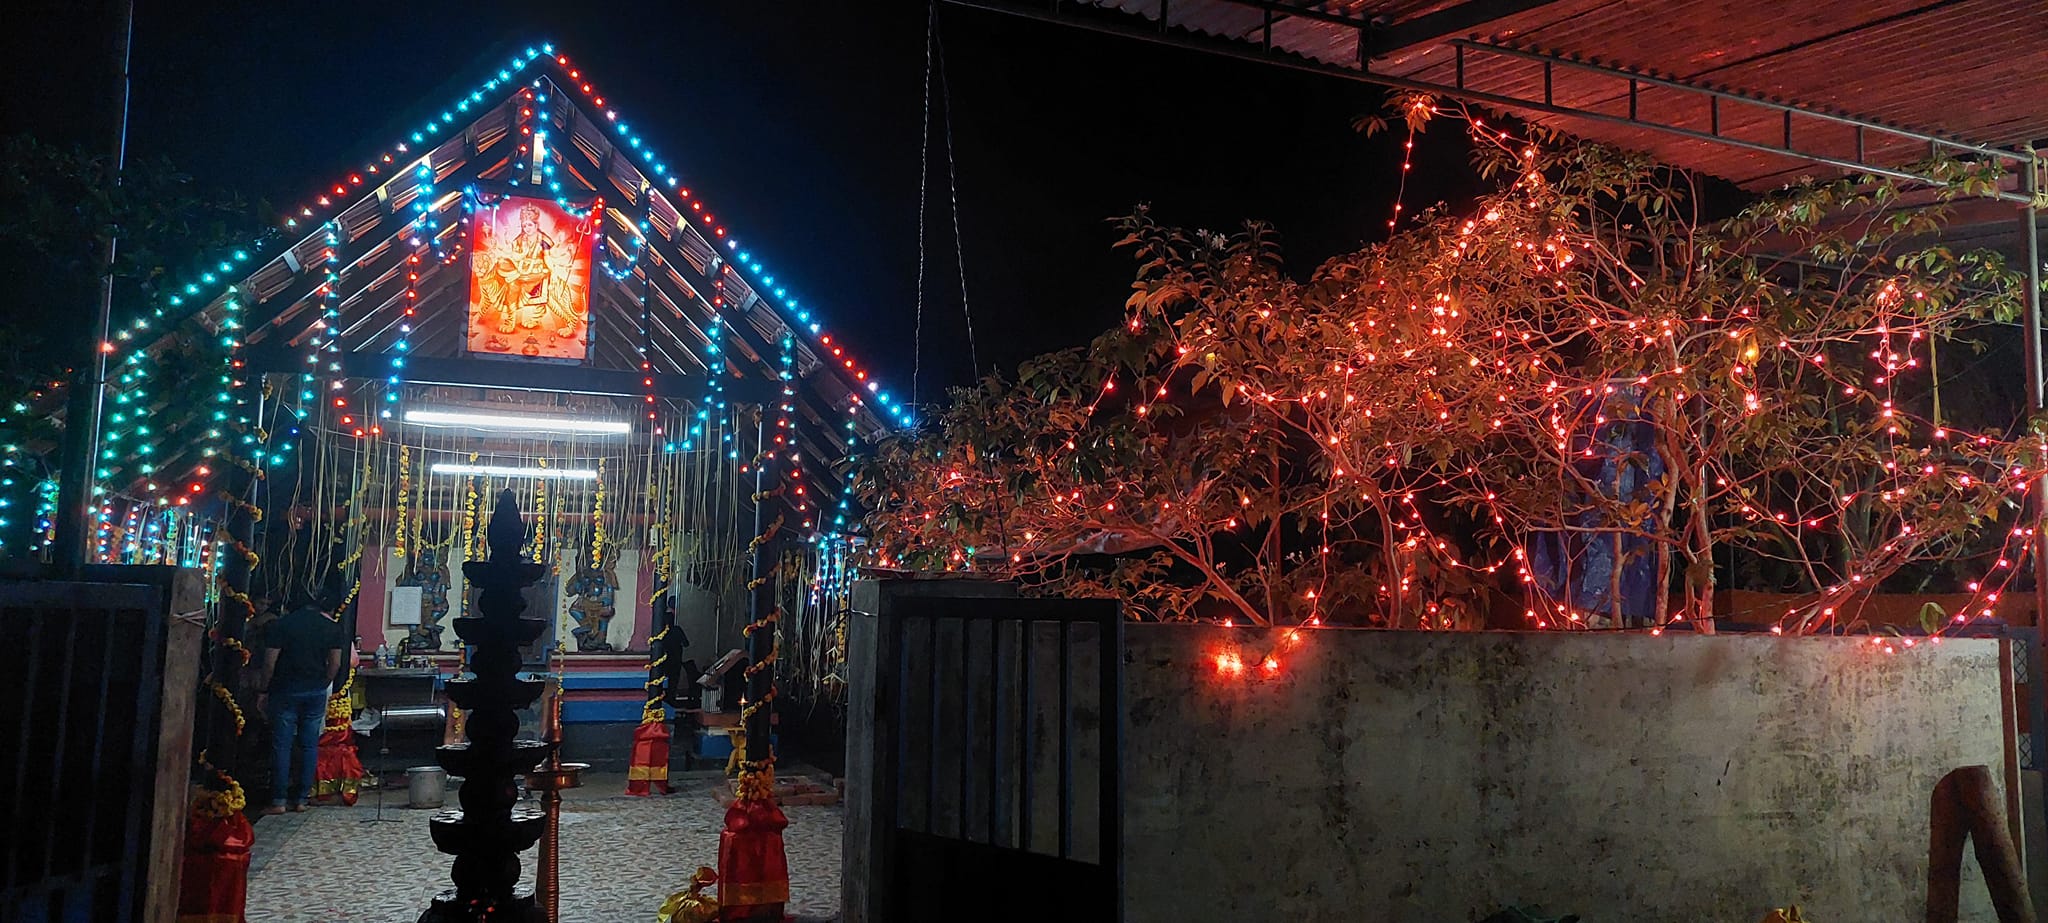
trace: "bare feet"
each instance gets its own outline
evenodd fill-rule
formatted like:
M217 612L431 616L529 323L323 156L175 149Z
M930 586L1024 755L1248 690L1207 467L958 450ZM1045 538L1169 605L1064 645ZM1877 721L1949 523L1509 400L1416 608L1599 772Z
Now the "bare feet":
M305 813L308 809L308 805L304 804L297 804L291 806L289 810L294 813Z
M286 813L286 807L281 805L270 805L263 809L262 816L278 816Z

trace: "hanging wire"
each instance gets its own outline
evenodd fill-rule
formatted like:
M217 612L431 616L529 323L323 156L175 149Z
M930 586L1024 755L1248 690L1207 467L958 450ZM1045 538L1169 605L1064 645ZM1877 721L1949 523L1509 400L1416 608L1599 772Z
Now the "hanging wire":
M949 195L957 268L961 294L961 304L972 369L976 382L981 378L981 372L969 304L963 239L961 231L957 171L954 142L951 128L953 117L950 95L950 85L945 73L943 48L938 35L934 16L930 45L935 49L940 88L949 184ZM927 87L927 111L929 108L929 87Z
M918 401L922 357L921 342L926 266L926 235L929 169L930 127L932 104L932 80L935 62L937 0L928 2L927 32L925 46L924 90L921 122L918 209L918 248L913 345L913 374L911 380L911 402L914 406Z

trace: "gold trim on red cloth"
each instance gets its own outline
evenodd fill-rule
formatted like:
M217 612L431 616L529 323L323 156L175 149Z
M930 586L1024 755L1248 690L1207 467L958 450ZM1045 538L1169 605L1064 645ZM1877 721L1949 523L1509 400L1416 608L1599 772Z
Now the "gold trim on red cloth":
M730 909L746 906L787 903L789 890L787 881L738 884L728 884L721 882L719 888L719 899L721 906Z

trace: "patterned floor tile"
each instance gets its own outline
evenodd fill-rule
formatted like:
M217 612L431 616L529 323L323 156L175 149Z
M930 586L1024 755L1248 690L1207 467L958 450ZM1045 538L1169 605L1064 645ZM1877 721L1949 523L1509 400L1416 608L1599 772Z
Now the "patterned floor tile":
M305 814L259 820L248 890L247 918L253 923L337 923L344 921L413 923L436 892L449 886L450 857L433 850L425 811L399 807L405 793L393 791L378 823L375 792L369 792L352 808L316 808ZM562 818L561 923L612 923L649 920L668 893L684 886L698 865L714 865L723 810L711 794L712 779L684 779L673 796L648 798L625 797L622 774L590 777L585 788L566 794ZM787 807L790 825L784 835L791 880L790 915L800 921L832 921L838 914L842 815L836 807ZM532 881L536 851L526 852L524 881Z

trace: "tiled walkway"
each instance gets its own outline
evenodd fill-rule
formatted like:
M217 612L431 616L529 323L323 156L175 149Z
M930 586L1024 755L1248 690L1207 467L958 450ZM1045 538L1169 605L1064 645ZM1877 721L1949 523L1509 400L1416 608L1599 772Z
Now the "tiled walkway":
M405 810L403 789L388 793L382 822L376 822L376 792L367 792L353 808L315 808L305 814L263 818L257 824L246 916L253 923L333 923L337 921L414 922L436 892L450 886L450 858L432 848L425 810ZM679 778L674 796L646 798L625 797L622 774L588 777L586 787L566 794L562 818L561 923L603 923L650 920L666 894L682 887L699 864L714 866L723 813L710 787L726 783L712 778ZM836 919L839 901L841 814L839 807L789 807L785 846L791 874L790 916L805 923ZM532 882L536 851L529 850L522 882Z

